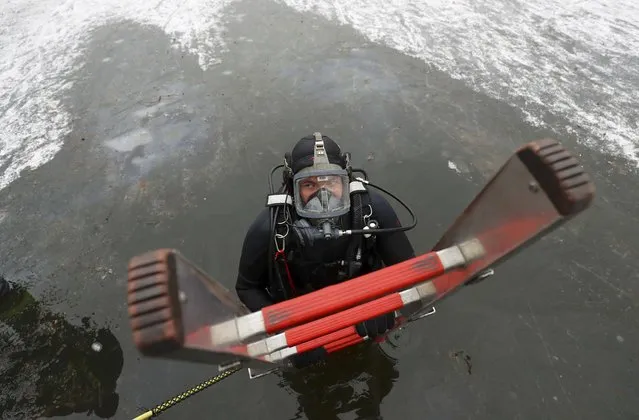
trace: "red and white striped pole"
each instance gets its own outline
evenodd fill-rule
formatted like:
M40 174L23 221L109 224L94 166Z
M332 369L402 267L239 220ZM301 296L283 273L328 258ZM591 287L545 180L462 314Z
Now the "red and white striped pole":
M312 293L266 307L259 311L217 324L210 327L211 345L216 346L226 346L240 343L256 335L265 333L269 334L332 314L358 304L436 277L450 270L464 266L484 255L484 250L480 242L475 239L434 252L431 252L358 277L343 283L327 287ZM381 299L378 303L383 303L388 310L382 313L401 307L401 301L395 294ZM352 310L359 313L362 318L376 311L369 305L363 313L361 308ZM343 320L339 323L344 327L355 323L343 325ZM337 330L331 327L326 333Z
M511 252L521 240L548 223L545 216L518 219L486 231L480 235L483 253L462 268L442 274L429 281L407 290L391 294L302 325L289 329L284 332L247 345L247 354L254 357L271 353L284 348L289 355L314 349L323 345L328 349L335 351L363 341L354 328L355 324L402 308L411 303L422 301L424 305L429 305L443 298L462 285L475 274L483 270L502 256ZM333 345L327 342L322 336L326 334L330 337L332 333L338 329L342 331L351 331L347 337L340 336ZM287 348L297 347L295 353Z

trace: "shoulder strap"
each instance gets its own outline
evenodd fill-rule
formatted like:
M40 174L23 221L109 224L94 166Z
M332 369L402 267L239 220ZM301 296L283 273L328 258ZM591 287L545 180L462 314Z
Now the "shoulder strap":
M271 237L269 239L269 249L267 253L268 265L269 288L272 295L276 301L280 301L285 300L295 295L295 288L288 270L288 264L286 260L286 247L290 231L288 224L292 223L291 219L293 200L291 196L287 194L285 186L282 186L278 192L273 194L268 195L265 205L270 208Z
M363 183L357 180L350 183L351 205L351 229L358 230L363 229L366 224L366 220L371 214L371 200L367 189ZM365 238L365 235L357 234L352 236L348 249L346 259L348 266L348 277L351 278L357 275L362 266L363 254L366 250L369 240L373 237Z

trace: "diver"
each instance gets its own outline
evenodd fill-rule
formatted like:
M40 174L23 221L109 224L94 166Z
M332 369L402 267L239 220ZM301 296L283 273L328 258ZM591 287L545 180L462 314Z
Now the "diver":
M61 315L48 310L30 294L24 286L13 283L0 276L0 387L3 391L0 396L0 411L4 418L29 418L63 416L79 413L93 414L101 418L109 418L115 415L120 398L116 392L116 383L123 367L123 352L117 339L109 329L96 327L87 317L82 319L82 325L72 325Z
M276 169L283 167L283 184L276 193L271 182L271 193L267 198L266 208L262 210L247 231L239 263L236 292L248 309L254 312L272 304L323 288L415 257L415 252L404 231L416 226L416 219L410 208L385 190L370 183L364 170L351 168L350 153L343 153L339 145L327 136L315 133L298 141L290 153L285 153L284 164L272 169L271 178ZM356 328L359 335L373 339L385 333L395 325L395 316L392 312L358 324ZM370 185L398 200L413 217L413 224L403 227L389 202ZM303 367L325 358L327 352L322 348L293 356L292 362L295 367ZM355 176L355 172L361 172L365 178Z

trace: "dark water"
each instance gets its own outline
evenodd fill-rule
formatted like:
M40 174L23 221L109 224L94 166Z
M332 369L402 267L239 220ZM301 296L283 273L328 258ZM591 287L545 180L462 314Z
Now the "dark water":
M23 286L9 283L2 277L3 290L0 308L2 327L0 334L0 343L2 354L2 375L0 379L3 391L0 401L4 416L14 416L24 418L37 414L49 417L67 415L75 412L93 414L101 418L108 418L116 415L119 399L116 389L116 382L123 368L123 353L118 340L108 328L95 325L88 316L83 318L80 325L73 325L61 314L50 311L33 297Z
M126 265L130 257L154 248L173 246L232 290L244 232L265 201L268 171L299 138L318 130L336 139L373 180L405 200L419 216L419 225L409 235L417 251L426 253L488 178L519 144L551 134L526 126L516 110L476 93L418 61L369 43L349 29L269 4L248 1L236 6L243 21L229 22L227 38L235 40L220 66L203 72L192 55L177 53L163 32L128 22L96 31L68 103L75 113L75 128L57 157L0 192L5 217L0 224L0 273L26 290L37 308L28 326L2 330L15 340L10 352L3 351L2 378L2 418L35 418L48 416L56 398L76 413L68 418L98 417L101 395L118 394L115 418L130 418L217 373L215 367L140 357L131 340L126 309ZM639 195L635 175L624 173L618 160L578 146L571 137L559 132L565 145L579 155L598 186L598 199L589 211L497 269L495 277L440 304L436 316L412 325L397 338L398 347L344 352L323 369L304 375L272 375L252 381L242 371L166 412L165 418L191 418L204 415L217 418L316 419L531 418L630 419L639 411L637 376L637 307ZM96 367L90 347L95 340L112 343ZM74 392L65 380L73 375L83 392ZM448 168L451 160L460 172ZM409 215L397 208L404 221ZM69 391L58 396L52 389Z

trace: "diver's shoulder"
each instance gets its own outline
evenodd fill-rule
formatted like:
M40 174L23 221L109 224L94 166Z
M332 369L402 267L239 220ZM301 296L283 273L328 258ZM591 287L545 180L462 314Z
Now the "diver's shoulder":
M270 235L270 213L269 208L264 208L256 215L253 221L249 227L247 234L252 235Z
M390 203L386 197L380 192L371 187L367 187L368 194L372 205L374 206L372 207L379 206L390 206Z

